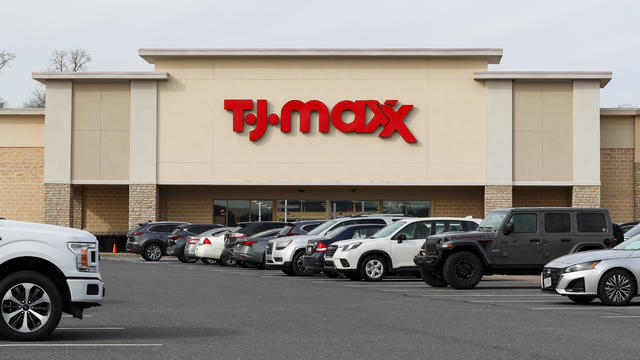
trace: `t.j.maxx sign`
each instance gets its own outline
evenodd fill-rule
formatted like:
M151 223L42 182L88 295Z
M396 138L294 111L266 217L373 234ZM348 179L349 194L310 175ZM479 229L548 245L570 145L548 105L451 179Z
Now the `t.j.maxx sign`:
M286 133L291 132L291 116L293 112L298 112L300 117L300 132L309 134L310 130L311 113L317 113L319 121L319 132L324 133L329 132L331 126L344 133L373 133L381 126L382 128L377 137L386 138L398 132L406 142L413 143L418 142L403 121L412 109L414 105L402 105L395 108L398 100L387 100L383 103L373 100L340 101L330 109L321 101L313 100L305 102L298 100L288 101L281 109L280 116L274 113L269 114L267 110L267 100L258 100L255 114L253 113L254 107L254 101L249 99L226 99L224 103L224 108L233 112L233 132L244 132L244 124L255 125L254 129L250 131L249 140L254 141L259 140L265 132L269 124L274 125L280 124L280 131ZM352 121L346 123L343 119L343 112L352 112L355 116ZM367 108L373 115L367 120Z

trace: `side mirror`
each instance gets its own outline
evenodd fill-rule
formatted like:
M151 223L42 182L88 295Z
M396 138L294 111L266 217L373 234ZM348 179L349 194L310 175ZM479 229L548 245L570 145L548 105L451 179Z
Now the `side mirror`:
M504 234L507 235L513 232L514 232L514 224L512 223L508 223L506 224L505 225L503 231Z
M400 234L396 239L398 243L402 243L403 240L406 240L406 235L404 234Z

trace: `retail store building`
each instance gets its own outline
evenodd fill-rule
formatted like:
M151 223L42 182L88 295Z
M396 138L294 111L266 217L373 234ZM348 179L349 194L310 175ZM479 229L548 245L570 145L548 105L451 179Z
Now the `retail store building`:
M46 110L0 110L0 216L76 227L99 233L119 233L144 220L178 220L232 224L248 220L327 218L340 215L383 212L441 216L482 216L491 209L509 206L607 206L616 221L631 220L640 217L640 136L640 112L634 109L600 109L600 91L613 77L609 72L512 72L488 71L488 65L500 63L502 49L303 50L141 49L138 54L156 67L154 72L70 73L34 73L32 78L46 85Z

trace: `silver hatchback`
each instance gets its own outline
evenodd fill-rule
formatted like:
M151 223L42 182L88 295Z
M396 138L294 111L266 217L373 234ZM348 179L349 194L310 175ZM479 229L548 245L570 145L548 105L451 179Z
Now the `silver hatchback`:
M640 279L640 234L609 250L597 250L575 253L560 257L552 261L545 266L541 275L541 286L543 291L553 292L566 296L571 300L577 303L588 303L598 298L606 305L627 305L638 293L638 279Z

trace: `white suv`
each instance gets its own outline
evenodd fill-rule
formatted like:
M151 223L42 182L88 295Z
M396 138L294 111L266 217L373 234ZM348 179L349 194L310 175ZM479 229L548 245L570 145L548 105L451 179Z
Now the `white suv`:
M476 229L481 220L469 217L463 218L430 217L432 218L414 218L397 221L381 229L371 237L367 239L349 240L338 241L329 246L325 255L325 267L331 268L332 266L351 280L381 281L390 272L415 271L419 269L413 264L413 259L428 236L445 232L456 231L471 231Z
M306 234L273 239L267 243L266 254L266 269L280 269L288 275L302 276L307 275L311 275L313 271L305 267L303 261L303 257L308 240L318 239L321 238L329 232L339 227L360 224L382 224L386 225L398 220L408 218L403 215L393 214L377 214L373 215L359 215L334 219L321 224Z

